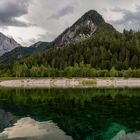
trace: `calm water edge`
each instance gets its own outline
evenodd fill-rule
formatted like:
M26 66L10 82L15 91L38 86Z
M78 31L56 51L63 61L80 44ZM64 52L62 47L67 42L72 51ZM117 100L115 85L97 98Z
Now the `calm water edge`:
M1 88L0 91L0 140L65 140L137 140L140 136L140 89L130 89L126 88L122 89L15 89Z

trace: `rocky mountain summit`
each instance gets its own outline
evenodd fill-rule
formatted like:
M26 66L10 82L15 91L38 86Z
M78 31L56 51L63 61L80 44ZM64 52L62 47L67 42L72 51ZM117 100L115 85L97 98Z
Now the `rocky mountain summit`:
M10 38L6 36L0 32L0 56L1 56L6 53L9 52L18 47L21 47L21 45L16 42L13 38Z
M61 45L73 43L82 41L92 36L97 30L101 25L105 24L105 22L103 18L100 14L93 10L91 10L86 13L76 22L70 27L63 32L59 37L54 40L54 44L57 45Z

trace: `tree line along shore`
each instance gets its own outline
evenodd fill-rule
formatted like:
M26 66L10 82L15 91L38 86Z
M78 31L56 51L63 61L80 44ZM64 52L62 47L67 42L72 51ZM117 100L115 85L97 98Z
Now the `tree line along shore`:
M61 69L55 68L49 66L47 67L42 65L40 66L36 66L28 67L26 64L26 63L21 64L17 63L11 68L13 69L5 68L4 72L3 70L4 69L0 70L0 77L17 77L15 78L22 77L36 77L40 78L47 77L65 77L69 78L74 77L92 77L90 78L99 77L117 77L132 78L130 77L139 78L140 76L140 69L136 69L129 68L125 70L118 70L113 67L109 70L106 69L104 70L92 68L91 65L87 64L85 64L82 62L78 65L79 64L75 64L75 66L71 67L73 66L66 67L65 69Z

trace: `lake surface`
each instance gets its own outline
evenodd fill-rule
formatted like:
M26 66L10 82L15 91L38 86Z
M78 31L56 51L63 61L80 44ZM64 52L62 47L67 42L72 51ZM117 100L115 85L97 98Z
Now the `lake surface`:
M140 89L75 89L15 89L1 88L0 91L0 140L65 140L136 140L140 139Z

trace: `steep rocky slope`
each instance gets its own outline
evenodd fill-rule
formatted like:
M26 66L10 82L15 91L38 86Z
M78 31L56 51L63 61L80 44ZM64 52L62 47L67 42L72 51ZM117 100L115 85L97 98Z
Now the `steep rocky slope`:
M95 34L100 28L104 26L105 27L107 26L113 29L113 27L105 22L105 21L101 15L97 12L93 10L91 10L86 13L77 21L70 27L64 31L61 35L56 38L53 43L55 44L53 45L59 46L57 45L62 45L74 43L83 41L89 38Z
M6 53L11 51L16 48L22 46L16 42L13 38L10 38L6 36L0 32L0 56L1 56Z

